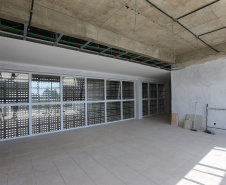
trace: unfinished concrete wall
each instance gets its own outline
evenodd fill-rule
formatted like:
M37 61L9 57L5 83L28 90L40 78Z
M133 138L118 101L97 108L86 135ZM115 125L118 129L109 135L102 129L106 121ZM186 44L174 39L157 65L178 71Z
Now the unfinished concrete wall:
M205 129L206 119L206 104L209 104L209 107L218 108L226 108L226 58L222 58L212 61L208 62L204 64L196 65L191 66L181 70L171 72L172 86L172 113L179 113L179 121L181 125L185 118L186 114L194 114L195 110L195 102L198 102L197 107L197 114L202 116L202 128ZM208 118L208 125L214 127L218 127L226 129L226 111L216 111L210 110ZM220 131L221 130L212 129L216 131ZM216 125L213 124L216 123Z

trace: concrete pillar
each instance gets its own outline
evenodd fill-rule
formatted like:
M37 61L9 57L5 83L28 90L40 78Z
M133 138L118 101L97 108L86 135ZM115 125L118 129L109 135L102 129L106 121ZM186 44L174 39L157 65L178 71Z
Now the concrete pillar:
M135 85L136 85L136 118L138 119L142 119L142 80L141 80L138 78Z

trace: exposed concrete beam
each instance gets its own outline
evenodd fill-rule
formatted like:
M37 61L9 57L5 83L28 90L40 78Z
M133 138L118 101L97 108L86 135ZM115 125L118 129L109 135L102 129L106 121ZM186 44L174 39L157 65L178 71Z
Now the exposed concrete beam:
M191 65L204 63L211 60L221 57L226 56L226 43L222 43L214 46L216 49L220 51L220 53L217 53L215 52L209 48L205 47L206 48L197 49L192 51L177 55L176 58L176 63L173 65L176 67L186 67Z
M81 38L87 40L101 44L130 52L136 53L147 57L151 57L162 61L170 63L174 63L174 56L172 52L153 46L149 46L137 41L132 39L113 32L108 30L83 21L74 17L69 16L53 10L44 7L37 4L34 4L33 16L31 24L33 26L44 29L59 33L63 33L68 36ZM0 1L0 17L14 21L17 21L23 23L28 23L29 19L30 11L30 0L9 0L5 1Z

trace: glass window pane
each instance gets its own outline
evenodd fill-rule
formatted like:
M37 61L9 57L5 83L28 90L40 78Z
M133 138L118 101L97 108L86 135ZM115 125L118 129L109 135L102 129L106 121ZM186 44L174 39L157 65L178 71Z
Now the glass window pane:
M0 103L28 103L29 101L29 76L28 74L16 73L9 73L1 72L0 75Z
M106 90L107 94L106 97L107 95L107 100L112 100L121 99L121 85L120 81L106 81L106 87L107 85Z
M143 111L142 109L143 115L143 116L147 116L148 114L148 100L144 100L142 101L143 105L142 103Z
M156 84L149 84L150 98L157 98L157 89Z
M63 80L63 85L62 83L63 89L63 101L84 101L85 99L85 79L80 78L68 77L64 77Z
M15 137L24 136L29 134L29 107L27 106L3 106L5 107L0 107L0 139L3 139Z
M158 113L164 113L165 111L165 100L163 99L159 99L158 104Z
M58 76L51 76L45 75L33 74L32 77L32 102L56 102L60 101L60 77Z
M108 102L107 105L107 121L110 122L114 121L121 120L121 102Z
M64 104L63 107L63 128L66 129L72 128L85 126L85 104L83 103L79 104Z
M165 85L161 84L158 84L158 98L165 98L166 93L165 90Z
M148 83L142 83L142 96L143 100L144 98L148 98Z
M150 100L150 113L151 115L156 114L157 114L157 100Z
M105 103L88 103L87 105L87 109L88 115L87 113L88 121L88 125L98 124L106 122L105 121Z
M92 101L99 100L103 100L105 99L104 90L104 80L98 79L87 79L87 84L88 90L87 92L88 100Z
M134 117L134 101L124 101L123 104L123 119L135 118Z
M134 99L134 83L133 82L129 82L123 81L122 84L123 95L123 99Z
M34 134L48 132L53 131L60 130L60 121L61 123L60 114L60 105L56 104L52 104L50 105L33 105L32 108L32 133Z

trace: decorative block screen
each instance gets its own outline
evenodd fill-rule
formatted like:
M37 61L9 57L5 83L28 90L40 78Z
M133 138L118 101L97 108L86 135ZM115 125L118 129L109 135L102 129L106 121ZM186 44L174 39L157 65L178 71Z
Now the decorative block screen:
M148 98L148 83L142 83L142 97L143 99Z
M143 116L147 116L148 114L148 100L143 100L142 103L142 110Z
M85 99L85 79L80 78L68 77L64 77L63 80L62 84L63 90L63 101L84 101Z
M6 103L28 103L29 101L29 76L28 74L16 73L9 73L1 72L0 75L0 102L1 104Z
M29 134L29 107L27 106L3 106L5 107L0 107L0 139L5 139L15 137L24 136Z
M88 125L98 124L106 122L105 121L105 103L101 103L102 102L98 103L88 103L87 106L87 113Z
M33 103L38 102L59 102L60 100L60 77L58 76L40 75L38 74L33 74L32 77L32 101Z
M124 101L123 104L123 119L135 118L134 117L134 101Z
M118 121L124 119L131 119L135 117L135 109L134 82L108 79L95 79L91 78L59 75L37 74L30 73L4 72L0 72L0 139L5 139L35 134L45 133L59 130L68 129L110 122ZM148 97L148 83L144 83L142 88L144 89L143 97ZM147 113L147 105L146 101L143 105L143 114Z
M48 104L46 105L33 105L32 108L32 133L34 134L48 132L53 131L60 130L60 121L61 123L60 114L60 105L56 104Z
M149 84L149 94L150 98L157 98L157 88L156 84Z
M165 99L166 97L166 84L160 84L146 83L142 83L142 91L143 99L142 103L143 109L143 116L149 115L153 115L163 113L165 113L166 107ZM148 96L146 94L147 91L146 84L150 85L149 86L149 97L147 98L143 98ZM149 112L148 110L148 106L150 106Z
M123 99L134 99L134 83L132 82L123 81L122 83L122 87Z
M84 103L80 103L78 104L64 104L63 107L63 128L66 129L72 128L85 126L85 105Z
M107 100L120 100L121 98L121 85L120 81L106 81L106 94Z
M166 94L165 85L162 84L158 84L158 98L165 98Z
M107 122L118 121L116 120L121 120L121 102L108 102L107 105Z
M165 111L165 99L159 99L158 104L158 113L164 113Z
M150 115L157 114L157 100L150 100Z
M99 100L103 100L105 99L104 90L104 80L100 79L87 79L88 96L88 100L91 101Z

